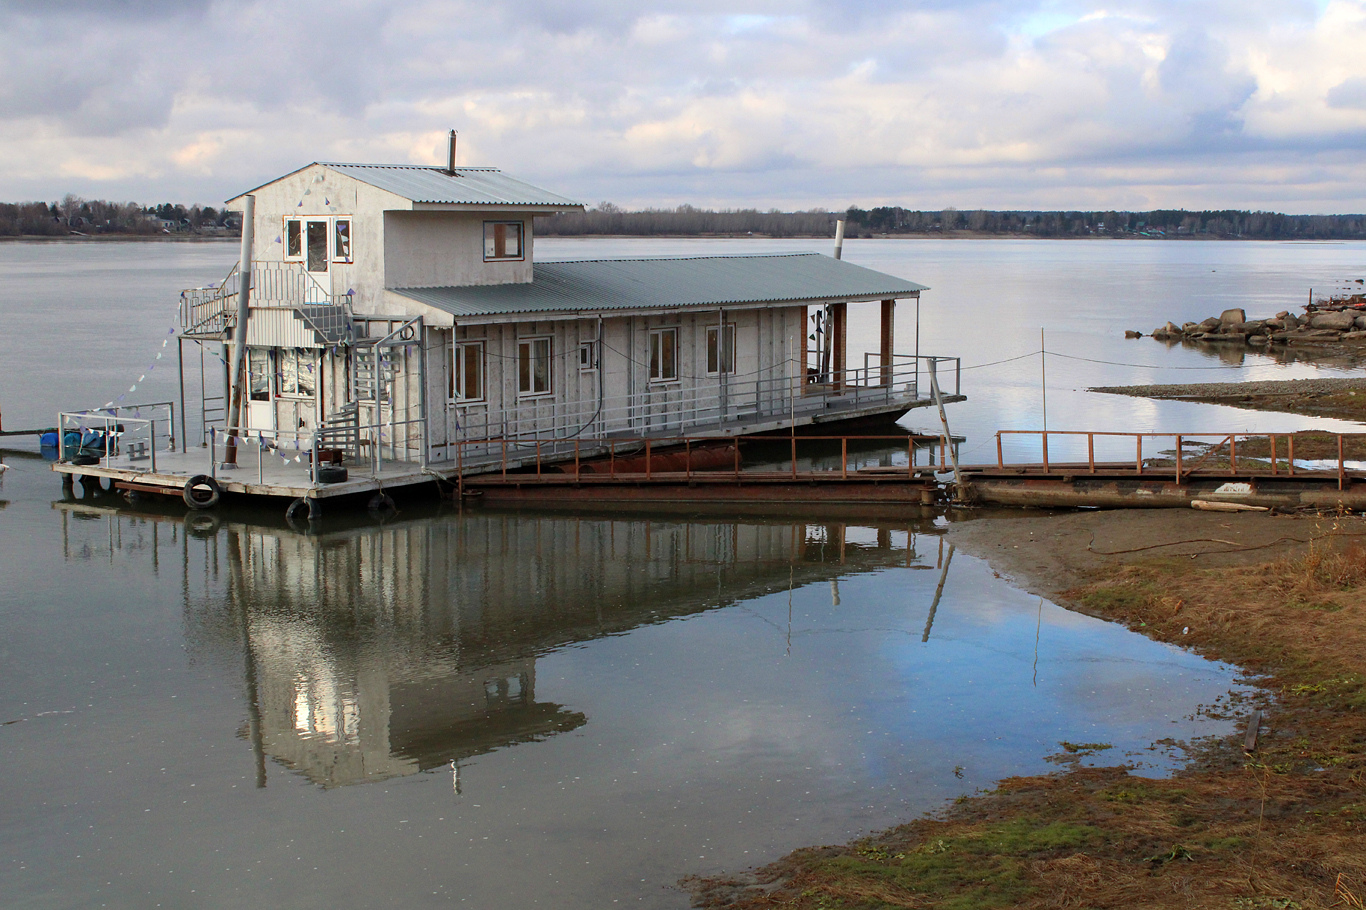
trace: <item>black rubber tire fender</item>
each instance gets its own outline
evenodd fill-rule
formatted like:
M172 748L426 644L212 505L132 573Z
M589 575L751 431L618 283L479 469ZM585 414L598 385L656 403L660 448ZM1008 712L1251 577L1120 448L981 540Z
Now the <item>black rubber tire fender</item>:
M201 510L213 508L219 501L221 494L221 488L215 479L208 475L201 474L192 476L185 484L182 491L182 497L187 506L192 509Z
M392 513L397 511L397 507L395 502L387 493L379 492L374 495L368 502L368 509L373 513Z
M345 467L333 465L321 465L317 468L316 475L319 483L329 484L347 481L348 473Z
M288 524L293 527L298 523L310 520L311 516L312 508L308 500L302 497L294 499L286 509L285 517Z

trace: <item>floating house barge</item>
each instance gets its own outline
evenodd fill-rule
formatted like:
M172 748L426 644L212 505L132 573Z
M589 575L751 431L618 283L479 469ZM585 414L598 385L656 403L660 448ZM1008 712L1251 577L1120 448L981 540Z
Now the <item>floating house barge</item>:
M936 365L945 403L961 400L956 360L894 352L895 302L920 299L921 285L819 254L534 262L534 218L583 206L492 169L314 163L228 201L247 216L242 260L220 284L181 292L179 339L180 401L61 413L62 457L54 467L66 480L100 478L132 492L181 492L191 505L205 505L221 492L318 500L551 461L595 457L647 439L736 436L871 418L889 419L932 403L929 370ZM881 307L880 349L850 361L846 307L876 301ZM197 427L186 418L186 349L192 358L198 353ZM238 390L227 364L244 363Z

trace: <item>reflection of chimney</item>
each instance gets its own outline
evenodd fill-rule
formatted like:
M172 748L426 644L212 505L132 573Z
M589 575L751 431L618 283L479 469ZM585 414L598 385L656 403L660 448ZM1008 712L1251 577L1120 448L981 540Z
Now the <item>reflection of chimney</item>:
M446 172L449 176L455 176L457 137L457 131L453 129L449 131L448 144L448 164Z

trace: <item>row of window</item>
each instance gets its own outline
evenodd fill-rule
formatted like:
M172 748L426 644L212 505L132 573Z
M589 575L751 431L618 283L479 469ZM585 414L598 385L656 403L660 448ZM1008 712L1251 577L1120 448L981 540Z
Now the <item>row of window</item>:
M544 395L552 393L553 338L547 337L519 338L517 360L518 394L526 396ZM454 344L451 378L448 394L451 399L470 402L483 401L485 397L485 341L461 341ZM658 383L678 381L678 327L652 329L649 334L649 381ZM727 323L723 339L720 325L706 328L706 370L709 375L734 372L735 326ZM597 342L588 341L579 343L579 366L582 371L596 370L599 365Z
M302 261L309 272L326 272L330 263L350 263L354 261L352 245L352 220L350 216L320 216L316 217L285 218L282 238L285 261ZM484 261L524 260L525 252L522 222L485 222L483 226Z

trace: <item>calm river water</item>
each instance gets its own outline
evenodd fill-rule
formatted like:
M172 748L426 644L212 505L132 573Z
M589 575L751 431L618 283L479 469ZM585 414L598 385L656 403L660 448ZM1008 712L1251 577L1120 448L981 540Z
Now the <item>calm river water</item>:
M0 502L0 892L13 907L516 907L687 906L679 877L748 867L802 845L843 839L906 819L1011 774L1044 771L1063 741L1112 744L1093 761L1129 761L1160 774L1176 760L1154 742L1226 731L1205 709L1240 688L1235 671L1021 593L979 561L942 544L943 519L795 513L780 519L549 515L412 507L385 524L336 516L308 537L288 530L274 510L187 519L180 508L128 510L109 497L67 503L42 459L9 449ZM1238 365L1149 341L1124 342L1121 330L1208 315L1232 304L1263 314L1362 273L1366 246L1354 244L852 241L846 258L931 285L922 306L921 351L962 355L967 367L1033 355L963 373L968 402L950 407L952 428L985 454L995 428L1037 428L1040 414L1038 330L1046 328L1050 428L1284 430L1329 421L1086 394L1089 384L1310 376L1331 370L1252 357ZM97 405L136 384L148 400L172 397L175 371L161 344L174 322L177 289L219 278L236 258L231 244L0 244L0 401L6 427L50 423L58 407ZM812 241L546 241L539 244L543 259L826 248ZM874 339L876 316L855 315L853 341ZM899 350L911 347L914 308L901 308Z

